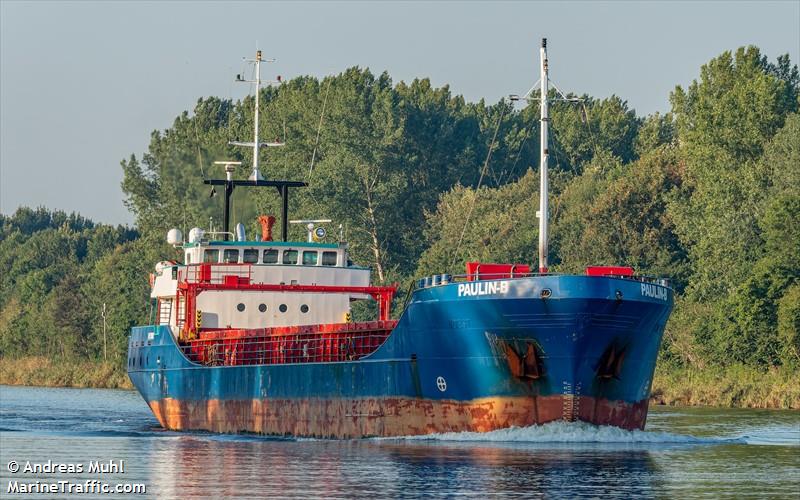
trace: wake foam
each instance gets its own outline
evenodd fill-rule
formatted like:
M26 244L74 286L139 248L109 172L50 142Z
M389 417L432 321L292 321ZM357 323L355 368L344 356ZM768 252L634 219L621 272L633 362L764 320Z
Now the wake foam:
M580 443L589 444L704 444L737 442L738 440L711 438L702 438L665 432L635 430L631 431L609 426L598 426L583 422L574 422L557 421L539 425L501 429L483 433L477 432L451 432L422 435L406 436L392 439L415 441L491 442L501 442L551 444Z

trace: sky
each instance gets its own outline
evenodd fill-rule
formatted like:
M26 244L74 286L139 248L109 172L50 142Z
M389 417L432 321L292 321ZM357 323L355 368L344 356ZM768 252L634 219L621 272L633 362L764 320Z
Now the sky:
M132 225L134 218L123 205L121 160L147 151L151 131L168 128L177 116L205 96L241 99L249 87L233 84L234 75L243 71L242 57L252 57L257 46L277 62L262 68L263 78L337 74L351 66L369 67L375 74L387 70L395 82L427 77L437 86L449 84L452 91L473 102L483 98L492 103L511 93L523 93L538 80L538 50L542 36L547 38L551 78L560 89L599 97L620 96L640 115L669 111L669 93L678 85L685 86L699 76L700 66L724 51L753 43L772 60L787 52L794 64L800 59L800 0L779 1L563 2L246 2L180 1L175 2L19 1L0 0L0 213L11 214L21 205L77 212L99 222Z

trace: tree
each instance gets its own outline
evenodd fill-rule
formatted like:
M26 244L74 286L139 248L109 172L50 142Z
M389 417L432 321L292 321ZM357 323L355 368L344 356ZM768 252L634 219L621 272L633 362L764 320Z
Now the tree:
M671 96L681 153L686 165L684 195L676 198L670 209L678 234L692 257L694 272L690 293L698 300L712 300L726 295L733 285L746 279L751 263L759 258L761 243L756 217L765 195L750 175L765 145L783 124L789 114L797 110L797 72L786 70L788 61L781 58L780 71L766 60L755 47L739 48L735 54L725 52L701 68L701 79L692 83L686 91L678 86Z
M498 188L484 187L478 190L460 186L442 195L435 211L428 214L428 222L425 231L426 238L433 243L421 256L416 274L420 276L440 273L463 274L465 261L533 263L537 249L538 226L534 217L538 204L538 176L530 169L520 180Z
M559 269L580 272L588 265L629 265L639 273L671 278L678 291L682 290L688 277L685 251L681 246L666 208L673 191L680 185L680 166L675 149L665 146L653 151L636 161L623 166L612 157L596 158L585 170L583 174L570 182L557 202L558 207L553 230L554 250L558 252Z

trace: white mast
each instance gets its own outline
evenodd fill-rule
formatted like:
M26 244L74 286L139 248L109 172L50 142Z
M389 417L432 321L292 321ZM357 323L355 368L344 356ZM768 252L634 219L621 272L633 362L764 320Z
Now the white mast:
M254 127L254 138L253 142L230 141L229 144L233 145L249 147L253 147L253 170L248 180L257 181L264 180L259 170L259 151L261 147L269 147L284 146L283 142L259 142L259 119L260 97L260 89L262 81L260 77L260 65L261 61L274 63L275 59L262 60L262 51L257 49L255 59L245 59L245 61L255 63L255 80L245 80L241 74L237 75L236 82L255 83ZM269 81L266 83L276 84L281 82L280 75L276 81Z
M547 54L547 38L542 38L540 53L540 68L541 76L539 81L523 96L513 94L509 96L512 102L522 100L527 101L538 100L540 104L540 129L541 133L540 142L540 203L536 215L539 219L539 243L538 247L539 273L548 273L548 220L549 216L548 203L548 169L549 149L548 145L549 119L549 101L580 102L584 99L565 96L554 82L552 85L558 95L553 99L548 99L548 92L550 84ZM538 98L533 96L536 88L540 83L540 94Z
M541 113L540 124L541 135L540 142L541 157L540 162L540 205L537 214L539 218L539 243L538 247L539 273L546 273L548 269L548 158L549 154L548 145L548 124L549 120L548 111L548 100L547 96L549 84L548 77L548 64L546 48L546 38L543 38L540 51L541 69L541 80L540 109Z
M259 180L260 174L258 169L259 159L259 147L258 143L259 121L259 114L260 88L261 82L260 73L261 51L257 49L255 60L255 100L254 123L253 159L253 180Z

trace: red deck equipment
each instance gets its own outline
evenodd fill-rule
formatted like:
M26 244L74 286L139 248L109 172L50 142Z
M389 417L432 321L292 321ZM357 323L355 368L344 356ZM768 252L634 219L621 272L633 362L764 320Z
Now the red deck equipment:
M502 264L494 263L466 262L467 281L499 279L506 279L531 276L530 266L526 264Z
M586 269L586 275L591 276L634 276L634 270L632 267L620 266L588 266Z
M357 360L374 352L386 339L397 324L396 320L347 323L265 328L257 329L225 329L201 330L199 338L186 342L181 347L184 353L191 361L210 366L236 366L241 365L334 362Z

